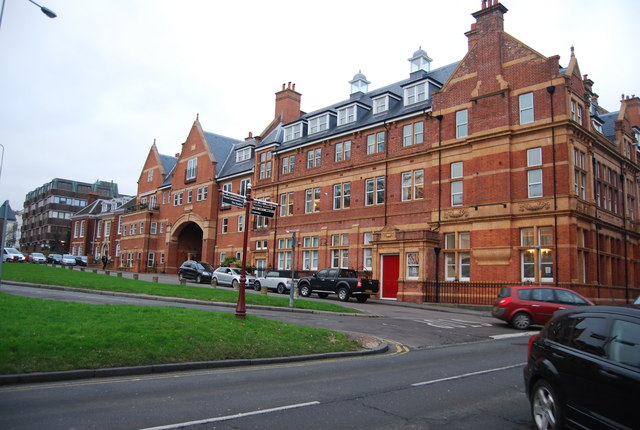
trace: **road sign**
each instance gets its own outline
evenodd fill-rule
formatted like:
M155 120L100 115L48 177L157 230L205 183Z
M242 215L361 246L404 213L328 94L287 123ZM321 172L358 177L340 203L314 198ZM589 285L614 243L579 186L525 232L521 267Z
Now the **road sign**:
M268 211L275 211L278 205L279 204L263 200L254 199L252 202L253 207Z
M245 203L246 201L244 197L230 194L222 192L222 203L227 204L229 204L240 208L244 208L245 207Z
M251 209L251 214L255 215L262 216L269 218L274 218L275 216L275 210L266 210L261 208L257 208L255 207Z

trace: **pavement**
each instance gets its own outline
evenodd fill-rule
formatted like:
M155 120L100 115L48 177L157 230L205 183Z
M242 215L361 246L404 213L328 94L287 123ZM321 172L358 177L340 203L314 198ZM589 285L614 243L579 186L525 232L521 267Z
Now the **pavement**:
M271 364L343 357L353 357L387 352L389 348L388 343L378 338L360 333L347 333L358 340L363 349L358 351L326 353L284 357L194 362L96 369L82 369L69 371L39 372L20 374L0 375L0 385L25 383L48 382L80 379L124 376L194 370ZM235 304L188 299L106 291L10 281L2 281L2 284L35 288L88 293L92 294L144 299L216 307L235 307ZM367 302L393 306L398 306L457 313L484 314L489 310L490 306L464 306L427 303L421 304L371 299ZM81 270L145 281L173 284L180 284L176 275L145 273L136 274L129 272L75 267L74 270ZM303 309L254 305L246 304L247 309L262 309L283 312L312 313L323 313L341 317L374 318L380 315L368 313L340 313ZM248 289L248 293L261 294ZM207 285L199 285L207 289Z

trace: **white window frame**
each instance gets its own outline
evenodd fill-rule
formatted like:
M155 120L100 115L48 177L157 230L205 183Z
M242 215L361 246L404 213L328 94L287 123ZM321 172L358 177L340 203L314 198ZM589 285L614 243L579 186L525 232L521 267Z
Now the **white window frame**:
M384 194L386 183L384 176L379 176L381 177L367 178L365 181L365 206L372 206L382 204L384 204ZM382 181L382 187L379 187L380 181Z
M357 113L356 104L351 104L353 105L346 106L337 110L338 118L338 126L349 124L353 123L357 121Z
M188 180L192 180L196 179L197 171L197 158L192 158L187 161L187 166L185 179Z
M286 142L298 139L302 137L302 128L303 124L304 123L301 122L291 125L285 127L285 131L284 142Z
M310 135L318 133L327 130L329 127L329 114L327 113L322 115L314 117L309 120L308 134Z
M418 103L425 101L429 99L428 88L428 81L422 81L404 89L404 105L406 106Z
M389 95L382 95L384 96L377 97L372 99L373 105L373 113L374 115L388 111L389 105Z
M519 97L519 118L520 124L527 124L531 123L535 121L534 105L533 92L522 94Z
M408 252L405 254L406 262L406 276L405 276L407 280L418 280L420 276L420 260L418 252Z
M456 112L456 138L463 138L468 136L468 127L469 123L468 118L468 109L464 109Z
M251 159L251 149L252 148L248 147L246 148L242 148L236 151L235 153L236 163L247 161Z
M305 190L305 213L315 213L320 211L319 206L321 191L319 187L308 189Z

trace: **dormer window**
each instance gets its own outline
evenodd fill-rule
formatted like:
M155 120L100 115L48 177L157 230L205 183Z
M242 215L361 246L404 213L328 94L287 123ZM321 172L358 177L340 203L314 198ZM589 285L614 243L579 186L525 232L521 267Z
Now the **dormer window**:
M285 127L285 136L284 140L285 142L293 140L298 139L303 136L302 135L302 123L296 123L298 124L291 125L287 127Z
M338 110L338 125L343 125L355 122L357 118L356 113L356 105L351 105L346 107L345 107Z
M376 114L380 113L385 112L389 109L389 97L388 95L384 95L384 96L373 99L373 113Z
M313 118L309 120L309 128L308 133L313 134L329 129L329 113Z
M236 151L236 163L246 161L250 159L251 157L251 148L244 148Z
M404 93L405 102L405 106L425 101L429 98L427 85L429 84L425 81L415 85L405 88Z

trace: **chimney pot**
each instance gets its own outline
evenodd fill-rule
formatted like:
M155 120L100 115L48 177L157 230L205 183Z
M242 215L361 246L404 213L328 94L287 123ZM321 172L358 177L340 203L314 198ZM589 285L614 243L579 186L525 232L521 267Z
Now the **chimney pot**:
M175 156L177 158L181 157L180 156L180 153L176 153Z

